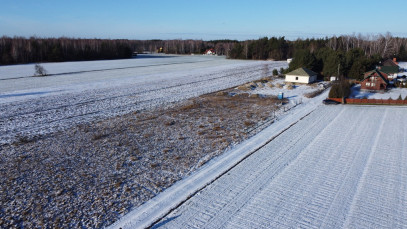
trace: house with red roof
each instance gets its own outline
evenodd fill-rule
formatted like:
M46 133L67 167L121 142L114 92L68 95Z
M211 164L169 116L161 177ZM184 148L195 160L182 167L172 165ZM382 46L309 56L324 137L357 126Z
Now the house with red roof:
M377 69L364 73L364 78L361 82L361 89L364 90L376 91L385 90L387 89L389 84L388 75L378 69Z

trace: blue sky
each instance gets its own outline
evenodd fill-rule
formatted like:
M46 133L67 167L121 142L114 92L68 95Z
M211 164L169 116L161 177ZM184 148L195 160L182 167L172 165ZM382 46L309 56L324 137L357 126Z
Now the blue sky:
M205 0L143 0L126 1L122 0L111 1L99 0L65 0L0 0L0 35L13 36L19 36L58 37L62 36L79 38L170 39L234 39L241 40L275 36L284 36L288 39L306 38L350 34L374 34L390 32L394 36L407 37L407 4L406 0L381 1L373 0L339 0L335 1L325 0L246 0Z

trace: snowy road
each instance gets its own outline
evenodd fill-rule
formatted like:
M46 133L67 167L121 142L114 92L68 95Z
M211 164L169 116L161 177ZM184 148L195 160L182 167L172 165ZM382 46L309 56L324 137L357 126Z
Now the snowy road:
M8 143L13 141L20 136L28 136L28 139L40 135L63 129L81 123L127 113L138 110L178 101L208 93L236 86L246 82L270 75L274 68L287 67L286 62L254 61L227 60L223 57L183 56L173 56L166 58L153 58L122 60L57 63L43 64L52 76L42 77L30 77L34 65L0 66L0 144Z
M407 130L407 121L404 117L407 109L402 107L377 106L379 107L341 106L322 106L285 131L280 135L195 195L156 224L153 228L407 228L407 139L405 134Z

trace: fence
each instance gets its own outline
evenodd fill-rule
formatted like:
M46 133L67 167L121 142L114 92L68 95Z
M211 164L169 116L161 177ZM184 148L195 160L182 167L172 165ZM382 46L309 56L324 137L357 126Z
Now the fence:
M347 104L360 104L379 105L407 105L407 100L401 100L383 99L359 99L349 98L345 98L344 101ZM342 102L342 98L330 98L328 99L333 100L338 102Z

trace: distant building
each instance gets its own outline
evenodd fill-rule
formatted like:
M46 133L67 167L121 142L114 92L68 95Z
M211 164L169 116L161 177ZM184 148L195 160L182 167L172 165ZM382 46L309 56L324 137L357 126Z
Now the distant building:
M287 61L288 65L289 64L292 62L293 58L288 58Z
M361 82L361 89L364 90L378 91L387 89L388 84L389 86L388 76L387 74L377 69L364 73L364 78Z
M314 82L317 80L317 73L313 72L313 71L306 68L299 68L295 70L286 74L285 79L286 82L301 83L306 83L306 84Z
M393 58L393 61L392 59L388 59L384 61L383 60L382 66L398 66L398 63L396 58Z
M393 79L397 78L397 76L399 72L400 71L399 66L378 66L377 69L382 72L386 73L388 75L388 79Z
M339 78L335 76L331 76L330 79L330 81L337 81L338 79Z
M209 49L205 51L204 54L205 55L215 55L216 54L214 49Z
M392 58L394 59L388 59L384 61L383 62L381 66L377 66L376 68L380 71L386 73L388 76L388 80L391 80L396 79L398 74L400 70L400 68L397 61L396 62L396 58Z
M157 53L163 53L164 52L164 48L162 47L160 47L157 49Z

